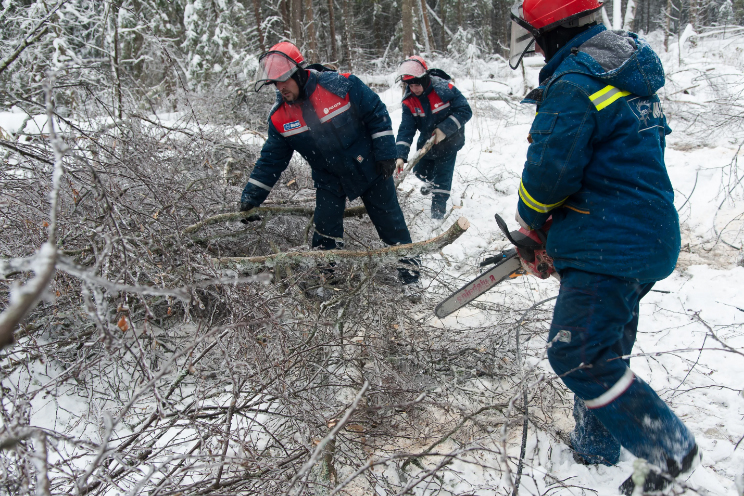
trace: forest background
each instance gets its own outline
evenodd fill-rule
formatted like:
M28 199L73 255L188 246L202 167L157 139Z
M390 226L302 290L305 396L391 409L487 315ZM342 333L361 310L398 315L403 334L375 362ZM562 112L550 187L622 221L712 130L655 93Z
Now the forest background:
M572 463L565 441L571 426L572 397L545 364L545 336L558 283L523 277L497 288L444 321L434 318L433 306L484 269L478 263L509 246L492 221L496 211L511 223L533 110L518 102L536 83L542 59L528 56L516 72L506 66L510 2L465 0L97 1L1 0L0 5L0 463L0 494L517 494L611 494L633 468L628 454L617 467L588 470ZM606 26L643 33L663 60L668 83L659 94L673 129L666 155L682 225L683 248L677 270L647 298L634 367L691 426L704 453L704 468L675 490L692 494L744 494L743 313L740 295L744 293L744 183L738 161L744 141L741 95L744 90L744 1L619 1L606 3L601 15ZM337 260L333 287L323 275L323 255L308 248L315 192L307 163L295 156L260 212L262 221L246 226L236 221L237 200L263 144L273 95L252 91L259 54L280 40L295 41L310 62L332 63L356 74L382 96L397 128L401 112L394 70L407 54L418 54L451 74L475 111L459 156L451 204L442 227L430 224L416 178L408 176L399 189L399 199L415 241L435 240L423 248L424 300L418 303L404 299L395 281L395 256L389 257L358 202L349 205L345 228L346 254Z

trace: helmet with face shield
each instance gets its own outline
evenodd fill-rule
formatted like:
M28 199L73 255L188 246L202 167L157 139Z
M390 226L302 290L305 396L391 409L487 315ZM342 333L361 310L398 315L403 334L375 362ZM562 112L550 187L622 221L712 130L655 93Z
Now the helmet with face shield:
M288 80L298 69L304 69L308 64L296 46L289 42L280 42L272 47L271 49L260 56L258 69L254 88L257 93L264 86L276 82L283 82Z
M512 20L510 46L509 64L512 69L516 69L525 54L534 51L535 41L558 27L573 28L583 27L596 22L597 12L602 6L602 0L517 0L511 9L510 16Z
M408 83L414 80L420 80L424 78L428 75L428 67L424 59L419 56L411 56L400 64L398 71L398 75L395 81L397 82L402 81Z

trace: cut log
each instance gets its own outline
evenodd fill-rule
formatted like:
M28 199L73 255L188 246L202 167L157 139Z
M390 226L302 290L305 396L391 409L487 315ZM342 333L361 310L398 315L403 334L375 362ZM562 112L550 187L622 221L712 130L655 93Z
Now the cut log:
M325 264L332 262L358 263L388 261L396 261L401 258L414 257L433 252L437 252L457 239L469 228L469 221L464 217L462 217L443 234L425 241L403 245L399 245L368 251L327 250L279 253L274 255L254 257L227 257L213 259L213 263L220 268L231 268L246 271L288 263L293 264L315 265L320 263Z

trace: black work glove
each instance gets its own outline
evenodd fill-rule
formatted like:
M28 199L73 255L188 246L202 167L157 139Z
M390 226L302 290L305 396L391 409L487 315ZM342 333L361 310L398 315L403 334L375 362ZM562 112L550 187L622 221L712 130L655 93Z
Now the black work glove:
M240 222L244 224L248 224L251 222L260 221L261 217L257 214L253 214L240 220ZM239 211L243 212L250 211L258 206L250 203L241 202Z
M384 160L376 161L375 165L377 173L382 175L385 180L391 177L395 171L396 167L396 163L395 159L388 159Z

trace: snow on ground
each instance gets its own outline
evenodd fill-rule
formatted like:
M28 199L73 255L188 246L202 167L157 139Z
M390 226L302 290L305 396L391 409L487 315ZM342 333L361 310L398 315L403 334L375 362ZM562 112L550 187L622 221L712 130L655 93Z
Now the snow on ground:
M744 89L744 39L724 40L702 37L686 42L681 55L676 45L661 55L669 80L663 92L673 133L668 139L667 166L674 186L683 232L683 249L677 270L643 300L640 330L632 364L634 371L649 382L693 431L703 454L703 465L688 479L689 494L738 495L734 482L744 471L744 402L741 379L744 374L744 270L741 259L744 206L743 167L737 166L744 134L736 123L687 119L692 114L710 110L715 103ZM519 180L528 144L526 139L535 108L518 104L514 96L524 94L525 84L521 71L511 71L501 62L432 60L430 66L443 68L456 78L456 85L470 100L475 114L467 127L467 143L458 156L451 200L454 207L440 228L428 221L429 198L419 194L420 181L410 175L400 189L409 196L413 210L407 213L415 241L430 237L431 231L441 231L461 216L468 218L472 227L454 244L442 250L453 272L465 278L475 276L479 259L509 246L492 218L498 212L512 228L517 228L514 218ZM617 467L587 467L575 464L567 447L530 426L521 494L577 495L582 494L615 495L617 486L631 473L633 457L625 451ZM474 492L480 495L501 494L510 486L499 472L457 460L446 477L445 489L451 494ZM531 303L558 293L557 281L520 278L481 297L487 299L510 298ZM45 422L65 422L65 412L80 408L74 402L61 399L52 403L40 400L33 415L39 425ZM44 128L43 118L27 119L23 113L1 112L0 126L6 134L17 132L22 125ZM392 74L383 79L393 86L381 94L397 129L401 118L400 93ZM488 318L478 310L468 306L441 323L454 327ZM536 85L541 64L537 57L526 59L526 78L531 88ZM481 466L497 466L495 455L485 452L478 455ZM542 356L544 343L531 342L532 357ZM566 414L557 429L569 431L573 423ZM531 359L533 364L552 374L546 360ZM649 39L661 53L661 37L654 32ZM510 443L509 456L519 457L519 444ZM168 115L165 120L177 122L179 115Z
M689 494L738 495L734 482L744 471L744 396L741 379L744 369L744 268L741 263L744 208L743 168L738 168L737 157L744 157L740 147L744 135L737 125L716 124L718 129L708 129L709 121L689 122L689 115L711 109L711 103L739 93L744 86L742 49L744 40L721 40L702 37L685 44L681 59L676 44L663 54L660 35L654 34L649 38L663 60L668 76L667 87L661 92L678 112L667 112L674 133L668 137L666 164L676 192L675 201L682 222L683 248L676 271L643 300L638 339L631 364L635 372L649 382L693 431L703 455L703 463L686 482ZM511 71L502 64L454 64L447 60L429 65L443 68L455 77L457 87L469 98L475 114L467 127L467 144L458 156L452 193L453 210L438 231L428 218L429 197L422 197L418 191L422 183L414 177L407 178L400 190L408 192L415 211L411 213L414 241L429 237L432 227L437 233L463 215L472 226L457 242L442 251L464 276L473 277L478 271L476 261L508 246L492 218L498 212L514 230L518 187L528 143L526 139L535 108L516 104L509 96L524 94L524 81L520 71ZM585 494L616 495L618 485L632 472L633 456L624 451L617 467L587 467L575 464L567 447L530 427L522 488L523 494L543 494L549 486L553 495ZM451 476L444 486L453 494L471 491L481 494L501 494L510 486L493 471L458 461L451 466L460 477ZM521 278L508 283L517 298L539 299L557 294L557 282ZM400 89L396 86L381 94L397 129L401 118ZM455 326L483 319L480 311L468 306L445 320L442 325ZM526 75L531 88L536 85L541 64L534 58L527 60ZM480 464L495 467L495 455L481 455ZM481 298L503 298L503 292L492 291ZM570 430L573 421L568 417L558 430ZM517 441L510 448L509 455L519 457ZM551 373L546 359L537 365ZM532 343L533 348L544 348L544 343Z

